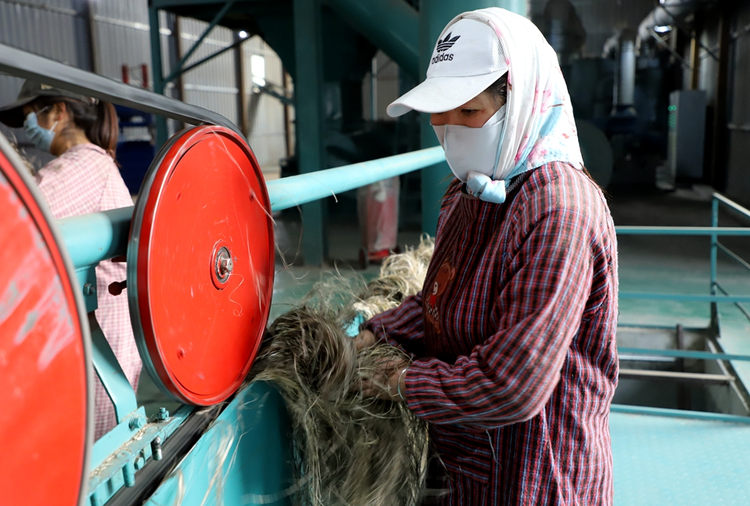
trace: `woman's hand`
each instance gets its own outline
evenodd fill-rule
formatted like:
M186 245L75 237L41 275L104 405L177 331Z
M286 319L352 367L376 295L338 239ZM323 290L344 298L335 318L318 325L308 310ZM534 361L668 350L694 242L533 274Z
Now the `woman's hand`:
M399 393L399 382L401 395L404 391L404 379L405 375L404 371L409 367L410 363L408 360L397 358L399 359L385 359L379 362L373 370L363 372L360 381L360 391L363 397L375 397L381 399L395 401L405 401Z
M372 346L376 343L376 338L373 332L369 330L365 329L365 330L360 331L358 335L354 338L355 344L357 351Z

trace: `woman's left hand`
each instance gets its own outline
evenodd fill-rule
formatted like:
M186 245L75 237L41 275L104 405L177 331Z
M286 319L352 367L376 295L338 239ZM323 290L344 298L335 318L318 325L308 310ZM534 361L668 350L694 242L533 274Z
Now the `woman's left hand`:
M399 380L401 383L400 387L403 394L404 390L404 380L405 374L401 374L410 364L409 360L399 359L384 359L378 363L378 367L363 374L360 379L360 391L363 397L374 397L386 400L397 401L404 401L399 394Z

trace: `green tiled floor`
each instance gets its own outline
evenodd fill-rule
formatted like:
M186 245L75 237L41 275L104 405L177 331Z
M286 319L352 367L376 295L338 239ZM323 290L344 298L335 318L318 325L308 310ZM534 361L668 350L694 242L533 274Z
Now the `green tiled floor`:
M619 506L708 506L729 505L746 506L750 504L750 425L614 413L609 417L614 460L615 504Z
M750 505L750 425L614 413L610 416L615 478L615 504L619 506L658 505L662 506ZM620 291L709 294L709 242L707 238L622 236L619 240L620 268ZM612 210L616 225L710 226L709 204L694 193L683 191L649 198L613 199ZM705 328L710 324L710 305L705 303L620 299L620 323L648 326L674 326L679 323L686 327ZM720 344L730 353L750 354L750 323L732 304L721 304L722 323ZM735 295L750 295L750 275L720 254L719 281ZM750 259L750 242L746 239L729 239L733 249ZM750 385L750 363L733 363L746 383ZM721 223L728 226L747 226L747 223Z

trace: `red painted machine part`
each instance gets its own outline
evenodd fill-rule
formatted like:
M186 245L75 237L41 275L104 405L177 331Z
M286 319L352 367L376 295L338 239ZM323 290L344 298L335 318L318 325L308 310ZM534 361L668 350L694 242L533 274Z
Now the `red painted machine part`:
M230 130L215 126L200 126L185 131L173 142L160 164L145 196L137 256L137 296L143 337L154 369L165 388L182 402L198 405L211 405L223 401L238 389L252 364L264 333L270 308L274 273L274 241L270 202L258 162L244 140ZM220 248L228 248L233 269L225 283L218 287L214 270Z
M5 156L0 152L0 450L0 503L5 504L79 505L86 462L88 397L87 390L87 358L84 339L89 339L80 319L73 290L66 266L43 213L23 179Z

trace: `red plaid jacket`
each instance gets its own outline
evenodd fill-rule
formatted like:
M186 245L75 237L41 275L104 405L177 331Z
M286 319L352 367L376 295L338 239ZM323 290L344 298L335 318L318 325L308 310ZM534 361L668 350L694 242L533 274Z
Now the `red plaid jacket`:
M131 206L133 201L114 161L103 149L93 144L83 144L74 146L39 170L36 176L39 187L47 202L53 216L57 219ZM136 391L142 366L135 342L129 314L126 289L118 297L108 294L109 283L126 280L126 263L114 263L108 260L99 264L96 268L98 309L94 313L125 374ZM99 439L116 425L114 408L99 379L95 376L95 439Z
M581 172L564 163L551 163L524 175L525 180L503 205L482 202L462 192L458 180L450 186L443 201L434 252L423 290L395 309L373 318L367 325L378 336L406 349L416 359L405 375L405 397L412 412L430 423L432 440L449 474L450 492L443 503L453 505L608 505L613 503L612 460L608 421L609 409L617 381L618 363L615 342L617 311L617 253L614 226L602 192Z

